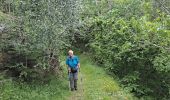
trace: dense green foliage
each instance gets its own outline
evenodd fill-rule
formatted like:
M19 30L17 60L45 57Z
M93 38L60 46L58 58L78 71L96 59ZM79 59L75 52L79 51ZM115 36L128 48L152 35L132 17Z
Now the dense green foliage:
M71 42L69 42L73 40L73 33L69 32L72 28L76 27L76 23L78 22L79 1L65 0L66 1L56 0L0 0L0 62L0 77L4 75L4 78L0 78L0 99L5 100L36 100L40 100L44 99L48 100L63 99L69 94L68 89L67 82L65 77L61 77L63 74L63 67L66 67L60 65L61 55L63 49L70 47Z
M136 96L146 98L144 99L151 98L160 100L161 99L165 99L169 98L170 94L170 50L170 14L162 12L159 8L153 9L156 6L152 5L154 1L150 0L143 1L139 0L134 0L116 1L112 4L112 8L110 11L108 6L103 6L109 4L106 2L100 2L100 4L95 6L100 6L100 9L91 10L94 12L84 12L88 13L86 17L82 16L85 23L81 28L86 35L82 40L86 41L86 45L93 56L93 59L99 64L104 65L107 70L112 74L116 74L120 79L120 81L126 89L136 94ZM90 13L96 13L96 15L90 15ZM108 10L107 12L104 11Z
M42 80L48 73L56 73L60 72L59 62L59 58L61 51L66 48L70 47L71 42L69 41L73 40L73 33L70 32L76 25L78 21L79 1L73 0L75 1L67 0L63 1L59 0L30 0L24 1L26 0L20 0L8 2L8 0L1 0L0 7L1 5L1 23L5 28L2 32L1 37L2 39L0 48L3 60L1 69L11 71L14 76L21 77L28 79L33 78L41 78L38 76L42 76Z
M24 93L19 96L11 99L23 98L21 97L27 95L23 94L32 91L33 87L37 87L35 90L35 95L33 98L29 97L27 98L32 100L45 84L51 84L51 86L47 88L47 91L56 91L53 93L58 93L58 88L53 90L52 87L55 83L60 83L61 88L65 89L65 85L61 85L59 78L54 81L50 81L51 77L55 75L59 77L59 76L63 75L63 68L60 64L62 54L69 48L84 51L90 53L93 60L98 64L104 66L104 67L110 75L115 77L115 74L119 79L120 83L124 89L135 94L139 98L148 100L167 100L170 96L170 5L170 0L0 0L0 71L3 75L0 74L0 89L4 91L0 95L4 98L9 99L7 95L16 95L22 92ZM20 79L15 82L7 82L5 85L1 78L5 73L8 78L15 77L12 79ZM45 95L45 97L53 99L53 94ZM23 92L24 89L29 89L27 92ZM36 85L42 83L41 87ZM10 91L18 91L19 92L14 93ZM46 94L43 91L39 94ZM20 88L24 88L21 92ZM35 86L30 84L35 83Z

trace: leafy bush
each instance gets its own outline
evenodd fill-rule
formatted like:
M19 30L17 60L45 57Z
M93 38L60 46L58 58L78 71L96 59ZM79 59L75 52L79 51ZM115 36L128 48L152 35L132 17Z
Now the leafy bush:
M48 0L50 1L42 0L27 0L29 1L21 0L13 1L5 0L1 0L4 1L0 3L1 7L0 16L0 20L2 20L1 24L5 25L5 28L2 33L0 37L2 41L0 47L3 60L2 60L0 68L2 70L8 70L7 72L13 76L16 77L24 78L24 80L39 79L44 79L45 76L49 76L46 74L53 74L58 73L62 70L59 64L59 57L61 54L62 50L67 48L71 46L71 40L74 35L73 33L69 33L71 29L75 28L78 21L77 18L78 10L79 6L76 5L80 3L75 0L74 1L70 0L65 1L57 0Z
M159 9L153 10L151 1L130 0L126 0L128 1L115 3L115 5L113 5L113 9L106 13L96 16L94 16L87 20L85 18L84 21L85 23L82 29L87 34L85 38L89 41L87 45L89 46L89 51L96 62L105 66L106 69L115 74L120 78L121 82L125 88L134 93L139 97L143 97L147 98L149 96L156 99L169 98L169 82L170 84L169 77L170 60L169 58L170 54L169 50L170 44L170 31L169 27L170 15L160 12ZM88 32L85 30L90 30Z

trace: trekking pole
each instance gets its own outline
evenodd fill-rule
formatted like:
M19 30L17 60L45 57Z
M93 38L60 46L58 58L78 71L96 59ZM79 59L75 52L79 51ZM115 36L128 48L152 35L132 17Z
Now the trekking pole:
M70 72L68 70L68 88L70 91Z
M80 72L80 68L79 68L80 80L81 91L83 92L84 91L83 84L83 79L82 72ZM83 96L82 94L81 96Z
M79 69L80 79L82 83L82 76L80 72L80 67Z

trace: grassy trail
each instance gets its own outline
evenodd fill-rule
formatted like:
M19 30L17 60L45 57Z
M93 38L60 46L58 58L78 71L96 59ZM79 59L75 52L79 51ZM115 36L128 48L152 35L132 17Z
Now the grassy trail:
M23 82L19 82L11 81L0 82L0 94L0 100L136 100L131 94L127 93L119 87L118 83L112 78L108 75L105 72L102 67L98 67L91 62L86 55L82 55L80 56L81 66L81 70L79 74L78 87L78 91L71 92L68 88L69 81L68 80L67 73L65 65L65 58L63 57L62 63L64 67L64 76L58 79L55 75L52 80L45 84L27 84ZM0 81L3 77L0 76Z
M120 88L118 84L114 79L107 75L103 69L91 63L90 59L83 55L84 56L80 56L81 66L81 70L79 74L78 87L78 91L71 92L71 96L67 98L69 99L67 100L135 100L133 96L131 94L127 93Z

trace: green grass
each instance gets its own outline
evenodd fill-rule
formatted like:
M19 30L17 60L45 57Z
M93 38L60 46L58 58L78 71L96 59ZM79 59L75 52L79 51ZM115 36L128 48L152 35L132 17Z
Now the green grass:
M9 80L10 81L3 81L6 80L8 79L3 78L1 74L0 75L0 81L2 81L4 82L0 82L0 100L64 100L69 96L70 96L71 91L68 91L68 83L67 74L65 66L63 66L64 71L63 75L57 76L51 76L47 78L51 79L50 81L43 84L41 83L43 82L39 82L29 83L29 84L24 82L20 82Z
M69 94L68 89L68 85L66 81L67 80L63 80L56 78L55 78L47 84L32 84L20 83L12 81L8 81L0 84L0 100L64 100Z
M0 100L136 100L133 96L133 95L127 92L121 88L115 79L108 75L106 73L102 67L99 67L92 63L89 58L85 55L81 55L80 57L81 65L81 71L79 74L78 87L78 91L71 92L68 88L68 80L67 75L66 66L64 66L65 62L65 57L62 57L62 61L61 63L64 69L64 77L58 78L54 77L51 81L46 84L28 84L20 82L10 81L8 81L0 83ZM0 78L1 81L3 79L1 78Z

